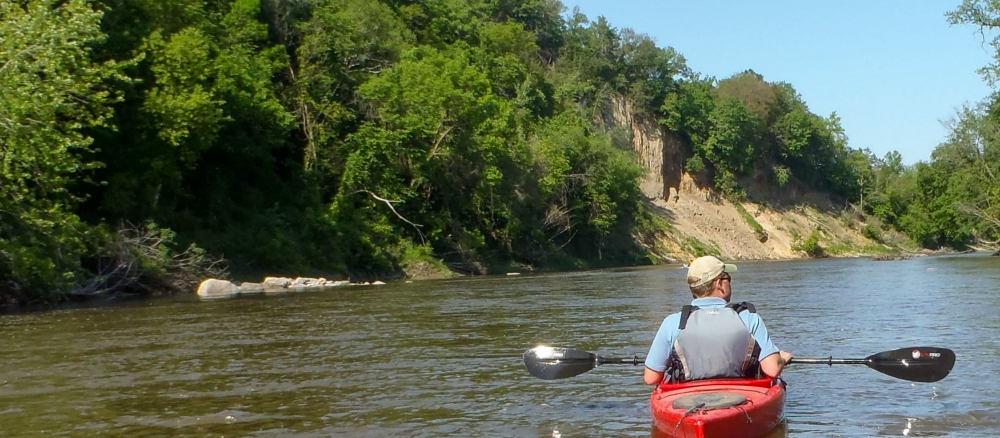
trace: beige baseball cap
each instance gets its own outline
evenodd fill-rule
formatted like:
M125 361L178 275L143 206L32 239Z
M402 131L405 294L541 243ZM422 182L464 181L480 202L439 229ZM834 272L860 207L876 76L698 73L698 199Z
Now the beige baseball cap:
M736 264L726 264L715 257L711 256L703 256L692 261L689 266L687 277L687 281L690 287L696 287L708 283L718 277L724 272L730 273L738 271Z

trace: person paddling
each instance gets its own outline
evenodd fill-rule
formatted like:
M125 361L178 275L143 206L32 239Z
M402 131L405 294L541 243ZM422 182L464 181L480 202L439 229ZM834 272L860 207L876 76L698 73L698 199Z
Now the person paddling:
M673 382L714 378L766 376L778 377L784 367L793 358L790 353L778 349L770 339L764 322L749 303L730 304L732 273L737 271L736 265L724 263L715 257L705 256L693 260L688 266L687 281L694 300L680 312L667 316L656 333L645 362L644 379L647 384L656 385L666 379Z

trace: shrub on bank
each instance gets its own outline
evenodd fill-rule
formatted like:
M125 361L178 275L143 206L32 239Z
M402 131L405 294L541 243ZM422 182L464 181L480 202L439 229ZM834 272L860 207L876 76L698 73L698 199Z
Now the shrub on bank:
M30 246L12 247L15 254L22 256L18 258L4 257L0 262L0 305L54 304L62 301L100 296L133 295L149 295L193 290L203 278L226 278L228 275L221 259L209 255L202 249L193 244L181 249L175 240L176 234L172 231L150 222L143 226L122 223L114 232L102 226L92 227L78 224L80 230L84 230L75 241L82 242L71 260L37 252ZM9 249L11 241L3 241Z
M824 248L819 244L820 232L816 227L803 242L792 245L792 250L802 251L811 257L816 258L824 257L825 255Z

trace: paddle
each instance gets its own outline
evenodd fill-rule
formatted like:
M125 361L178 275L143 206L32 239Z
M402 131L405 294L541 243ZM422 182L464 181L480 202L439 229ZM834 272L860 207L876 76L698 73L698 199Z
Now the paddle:
M954 352L946 348L930 347L911 347L877 353L862 359L806 358L793 358L789 364L863 364L874 370L899 379L918 382L936 382L946 377L952 369L956 359ZM604 364L626 364L637 365L645 361L637 356L627 358L606 358L591 352L571 349L539 346L525 351L523 358L526 367L531 374L541 379L550 380L566 378L578 375Z

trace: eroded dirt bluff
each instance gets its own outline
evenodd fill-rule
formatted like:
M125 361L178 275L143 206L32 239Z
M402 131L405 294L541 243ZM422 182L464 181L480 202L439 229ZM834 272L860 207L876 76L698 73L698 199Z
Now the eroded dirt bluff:
M785 259L806 257L805 252L792 250L792 246L819 229L821 244L827 247L838 245L844 247L859 248L873 243L860 234L861 225L855 220L844 220L841 206L834 206L825 195L789 185L781 188L755 184L751 180L746 185L750 201L741 202L743 207L766 232L766 237L759 236L733 203L725 199L713 190L699 186L691 175L683 171L683 159L687 146L674 134L653 121L642 120L634 115L631 103L626 99L615 99L610 122L631 133L633 148L646 171L640 186L655 208L675 229L663 236L659 245L667 251L663 256L676 261L685 260L693 256L698 245L712 247L725 259ZM842 256L861 255L855 252L842 252Z

